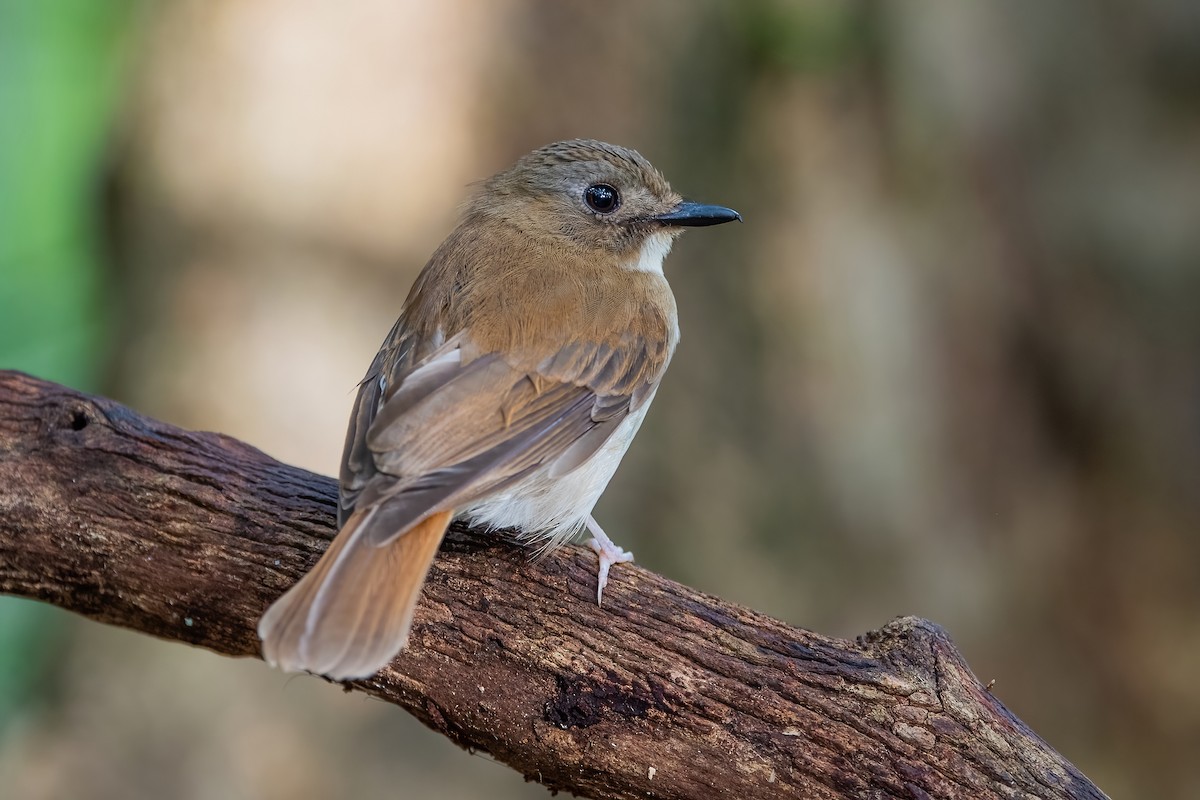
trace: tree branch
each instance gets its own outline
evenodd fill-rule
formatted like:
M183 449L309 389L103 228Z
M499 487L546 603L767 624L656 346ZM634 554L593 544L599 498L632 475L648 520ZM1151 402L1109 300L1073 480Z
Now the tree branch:
M380 675L348 686L400 706L463 747L483 750L549 788L602 798L1104 798L1104 794L1017 719L976 680L941 628L921 619L902 618L851 643L793 628L630 565L616 570L601 609L594 602L594 554L577 546L537 562L497 537L455 528L437 558L417 612L410 648ZM43 600L98 620L235 656L258 656L255 624L266 606L316 562L333 532L336 488L332 480L280 463L229 436L180 430L114 403L13 372L0 372L0 591Z

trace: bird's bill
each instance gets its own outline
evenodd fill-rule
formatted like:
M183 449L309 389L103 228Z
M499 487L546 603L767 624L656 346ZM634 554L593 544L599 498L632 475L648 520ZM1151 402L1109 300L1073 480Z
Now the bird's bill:
M651 217L657 221L673 226L696 227L711 226L733 221L741 221L742 217L737 211L723 206L706 204L683 200L671 211Z

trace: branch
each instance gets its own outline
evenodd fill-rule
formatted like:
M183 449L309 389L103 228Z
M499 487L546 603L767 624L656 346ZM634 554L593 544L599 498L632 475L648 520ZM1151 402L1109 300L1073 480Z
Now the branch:
M616 570L601 609L594 603L594 554L577 546L536 562L496 537L455 527L434 564L417 613L409 649L380 675L347 687L399 705L462 747L486 751L547 788L602 798L1105 798L1104 794L1016 718L977 681L942 629L921 619L902 618L851 643L803 631L629 565ZM333 533L336 488L332 480L280 463L229 436L180 430L115 403L13 372L0 372L0 591L42 600L98 620L233 656L258 656L255 624L263 610L315 562Z

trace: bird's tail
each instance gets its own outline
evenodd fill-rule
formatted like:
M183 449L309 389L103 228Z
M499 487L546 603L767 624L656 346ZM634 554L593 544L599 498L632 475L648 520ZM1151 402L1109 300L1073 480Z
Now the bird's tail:
M382 668L405 646L421 587L453 513L448 511L431 514L407 531L379 546L370 542L385 538L370 533L377 506L352 514L314 568L267 609L258 626L264 660L287 671L308 671L340 680L368 677Z

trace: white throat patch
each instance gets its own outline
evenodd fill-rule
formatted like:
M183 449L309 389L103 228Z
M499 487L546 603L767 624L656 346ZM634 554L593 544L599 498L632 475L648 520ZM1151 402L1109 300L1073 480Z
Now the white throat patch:
M675 237L668 233L659 232L649 235L642 246L638 260L626 264L629 270L663 275L663 261L671 249Z

